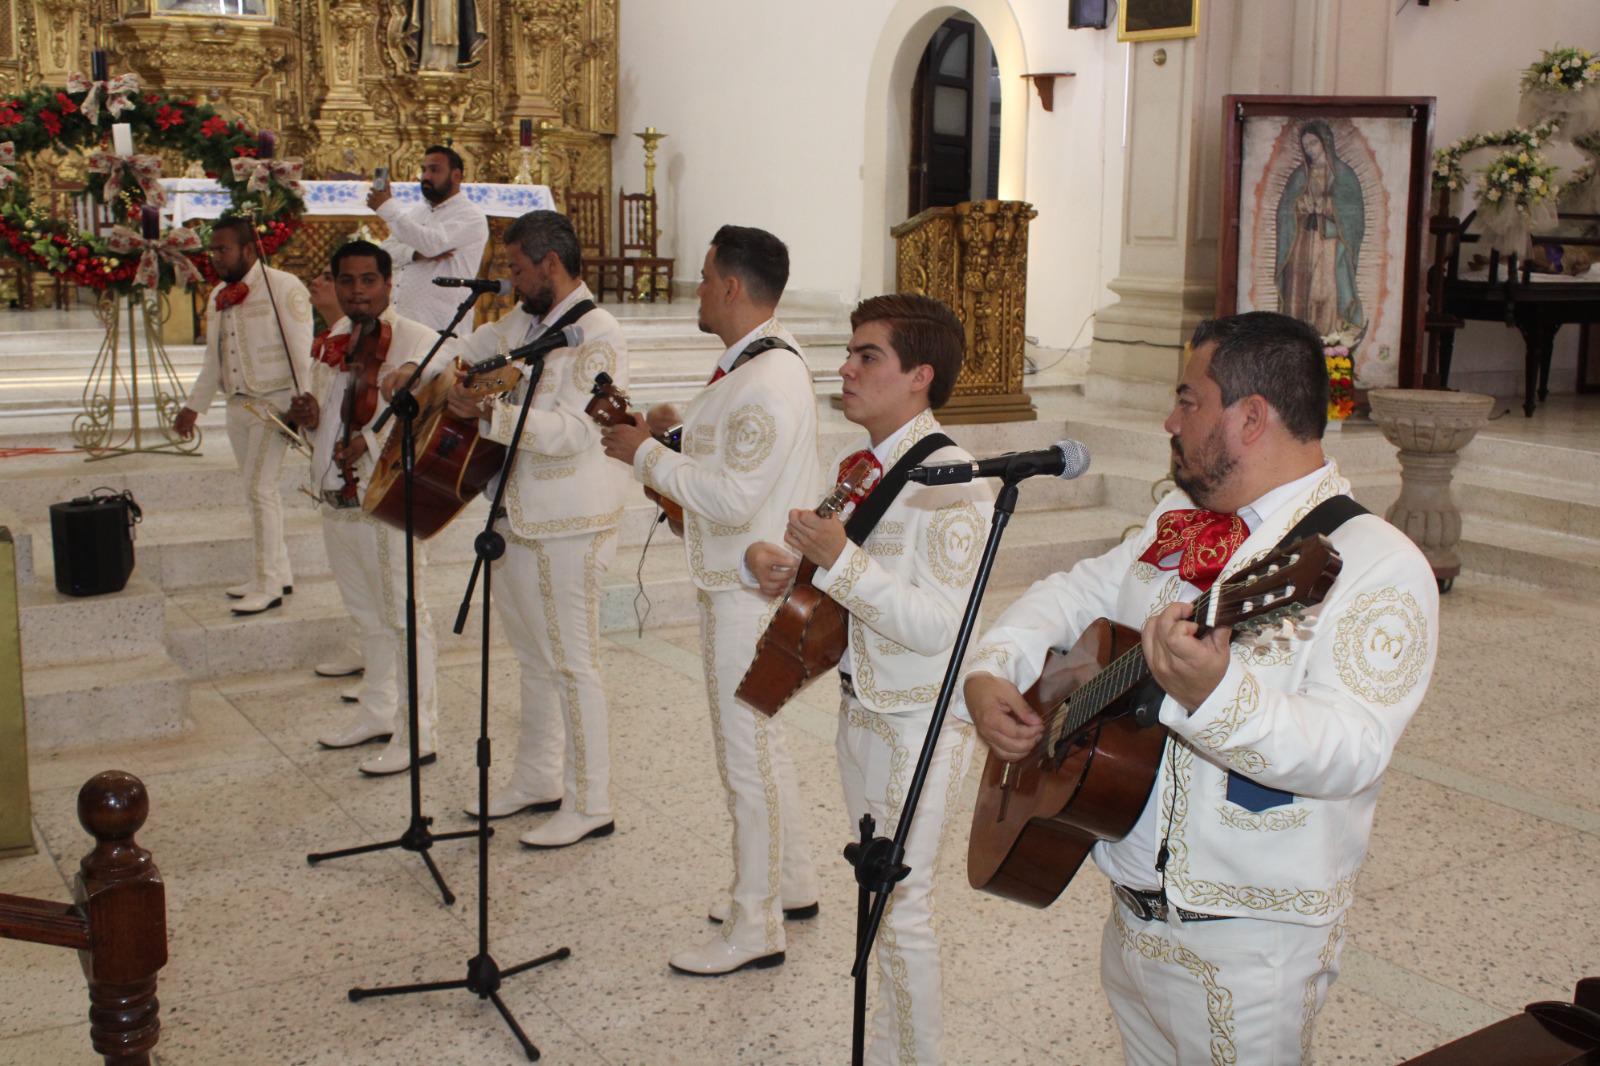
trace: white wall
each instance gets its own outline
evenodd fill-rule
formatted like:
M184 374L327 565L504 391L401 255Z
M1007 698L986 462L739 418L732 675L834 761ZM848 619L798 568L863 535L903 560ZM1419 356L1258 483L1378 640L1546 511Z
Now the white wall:
M1502 129L1516 124L1520 71L1539 58L1540 50L1561 44L1600 48L1600 0L1526 0L1514 4L1498 0L1460 0L1448 3L1436 2L1424 8L1411 4L1395 16L1390 91L1397 95L1431 95L1437 97L1435 147L1443 147L1467 134ZM1509 396L1521 392L1523 348L1520 334L1502 324L1472 322L1458 335L1450 383L1454 387ZM1574 389L1578 327L1568 325L1558 334L1550 381L1552 392L1570 392ZM1468 164L1482 166L1490 156L1484 153Z
M803 4L716 0L623 0L620 33L619 132L614 152L614 178L629 189L642 188L642 150L632 133L650 124L668 133L657 156L664 252L678 257L678 278L693 278L710 236L724 221L763 226L783 237L792 253L791 295L846 304L887 289L894 263L887 229L905 218L904 118L909 112L909 73L938 22L958 8L971 14L993 41L1002 73L1003 128L1000 196L1031 201L1039 211L1030 234L1030 291L1026 331L1046 346L1065 346L1103 296L1118 242L1113 228L1108 246L1103 217L1116 217L1120 185L1121 49L1113 31L1067 31L1065 6L1056 0L975 0L956 6L931 0L810 0ZM1022 72L1076 70L1077 78L1057 81L1054 113L1045 114Z

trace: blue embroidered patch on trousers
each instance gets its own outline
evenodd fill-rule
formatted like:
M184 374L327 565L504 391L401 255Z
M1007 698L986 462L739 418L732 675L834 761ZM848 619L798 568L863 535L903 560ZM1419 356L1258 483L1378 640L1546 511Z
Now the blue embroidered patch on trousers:
M1295 798L1295 793L1262 785L1234 771L1229 771L1226 795L1228 801L1253 812L1260 812L1271 808L1291 804Z

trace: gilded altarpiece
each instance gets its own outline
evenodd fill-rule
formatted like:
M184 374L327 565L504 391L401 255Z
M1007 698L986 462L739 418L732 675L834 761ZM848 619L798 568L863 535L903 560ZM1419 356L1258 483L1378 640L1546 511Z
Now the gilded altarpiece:
M959 423L1034 420L1038 415L1023 387L1028 225L1037 212L1028 203L1009 201L976 201L925 210L891 230L896 243L896 288L898 292L931 296L954 310L964 326L966 343L964 363L951 400L938 412L942 422Z

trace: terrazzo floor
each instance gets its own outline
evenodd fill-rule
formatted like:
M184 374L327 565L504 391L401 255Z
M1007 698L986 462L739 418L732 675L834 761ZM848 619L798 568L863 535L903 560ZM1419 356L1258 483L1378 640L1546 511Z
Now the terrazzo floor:
M37 855L0 862L0 891L66 900L68 876L89 844L74 815L76 789L97 770L120 767L145 779L153 810L141 837L167 881L171 962L161 975L162 1065L525 1062L491 1005L461 991L349 1003L348 987L458 978L476 947L475 843L442 842L432 852L459 900L445 908L416 856L392 851L307 867L305 853L392 837L405 827L405 779L361 780L353 768L364 753L318 751L313 736L342 715L337 683L296 674L242 678L195 688L192 731L164 741L35 757L31 770ZM1600 607L1576 597L1467 574L1443 601L1440 666L1426 703L1401 741L1379 803L1370 856L1359 882L1342 974L1314 1034L1320 1063L1393 1063L1547 998L1569 998L1576 978L1600 972L1600 916L1584 904L1600 881L1600 805L1593 788L1600 719L1594 706L1593 643ZM854 887L839 850L852 836L839 794L832 745L835 706L824 681L785 713L824 886L818 920L790 924L787 964L716 981L678 977L665 966L668 953L709 935L704 911L727 875L728 828L706 723L697 632L681 628L605 639L602 658L612 705L616 835L557 853L534 853L515 845L530 817L504 821L491 847L491 950L504 967L565 944L573 957L509 979L502 993L549 1063L815 1064L848 1062ZM946 980L946 1051L949 1063L1120 1063L1120 1046L1098 985L1096 951L1109 899L1104 879L1088 870L1052 909L1037 911L968 890L963 862L975 775L970 776L941 853L937 910ZM0 1064L92 1063L83 978L72 952L0 940ZM439 831L470 827L458 806L475 793L476 661L456 658L441 668L442 759L423 773L425 805ZM513 749L511 656L501 650L492 676L493 722L503 758Z

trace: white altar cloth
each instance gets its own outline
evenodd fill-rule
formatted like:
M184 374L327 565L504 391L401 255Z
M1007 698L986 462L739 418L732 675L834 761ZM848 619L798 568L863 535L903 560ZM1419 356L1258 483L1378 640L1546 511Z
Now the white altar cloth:
M160 182L169 199L163 213L174 226L195 219L219 218L232 204L231 195L218 182L207 178L164 178ZM532 210L555 209L548 186L487 183L465 183L461 192L488 216L514 218ZM365 204L371 183L363 181L303 181L302 186L306 215L377 216ZM407 204L422 201L420 189L416 182L406 181L393 184L394 199Z

